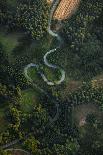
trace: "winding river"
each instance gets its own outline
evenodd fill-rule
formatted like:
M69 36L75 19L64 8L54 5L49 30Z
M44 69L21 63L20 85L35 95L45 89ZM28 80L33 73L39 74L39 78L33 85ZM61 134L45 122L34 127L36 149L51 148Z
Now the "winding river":
M56 85L58 85L62 83L65 79L65 71L60 67L56 65L49 63L48 59L47 58L49 55L55 52L56 52L59 47L56 48L51 50L46 53L43 58L44 60L44 64L48 67L55 69L58 69L60 71L61 75L60 79L57 81L53 82L48 80L46 76L41 72L39 72L41 76L44 81L45 82L49 85L51 86ZM48 33L52 36L57 38L57 39L60 43L61 45L61 40L62 40L60 36L58 36L60 35L56 33L51 30L51 26L52 20L53 15L56 8L59 3L59 0L54 1L56 0L54 0L53 3L53 5L50 12L50 15L48 23ZM27 65L24 69L24 74L27 80L32 83L33 82L32 78L28 75L28 69L32 68L30 67L34 67L38 69L39 69L39 65L37 64L31 63Z
M51 54L57 51L58 47L59 49L62 41L62 38L60 37L58 33L52 31L51 28L52 18L55 11L60 0L53 0L53 4L51 10L49 19L48 24L48 32L51 36L56 37L60 44L57 48L53 49L52 49L45 54L43 58L44 60L44 64L48 67L55 69L58 69L60 71L61 75L60 79L57 81L53 82L49 81L46 77L42 72L38 71L43 79L47 84L51 86L56 85L58 85L62 83L65 79L65 71L60 67L56 65L49 63L47 57ZM39 70L39 65L37 64L31 63L27 65L24 69L24 74L27 80L31 83L38 89L48 97L49 97L47 93L46 94L45 90L39 87L38 87L36 83L33 83L33 81L29 75L28 74L28 69L30 69L32 67L37 68L35 69ZM49 116L49 123L47 123L47 124L44 128L45 131L45 128L49 125L53 124L58 118L59 117L60 109L58 102L57 100L55 104L57 111L54 117L55 118L53 118ZM2 146L2 150L3 149L11 151L13 150L17 151L21 151L28 154L29 155L29 152L26 151L21 149L16 149L10 148L12 149L6 149L9 147L19 142L21 140L17 139L13 141Z

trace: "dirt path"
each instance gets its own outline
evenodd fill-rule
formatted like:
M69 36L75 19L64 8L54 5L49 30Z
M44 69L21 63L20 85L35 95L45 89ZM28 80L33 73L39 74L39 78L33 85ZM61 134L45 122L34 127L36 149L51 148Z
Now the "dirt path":
M6 151L8 151L12 153L12 155L32 155L30 153L22 149L16 149L12 148L10 149L6 149Z

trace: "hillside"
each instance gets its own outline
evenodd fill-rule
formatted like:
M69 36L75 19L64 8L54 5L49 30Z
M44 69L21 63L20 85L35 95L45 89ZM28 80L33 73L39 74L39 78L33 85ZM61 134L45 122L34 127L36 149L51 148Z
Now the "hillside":
M48 0L0 0L0 155L103 155L103 17L103 0L54 0L56 1Z

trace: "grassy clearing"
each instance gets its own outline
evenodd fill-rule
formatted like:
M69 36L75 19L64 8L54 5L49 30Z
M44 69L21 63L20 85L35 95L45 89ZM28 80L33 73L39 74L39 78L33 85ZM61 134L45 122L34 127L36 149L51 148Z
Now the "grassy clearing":
M23 112L28 113L32 112L33 106L34 104L38 102L37 96L39 95L32 89L27 89L29 90L22 91L21 105L21 109Z
M38 79L38 75L37 68L35 67L30 67L32 68L28 69L28 74L30 78L34 81L37 79Z
M0 108L0 133L4 131L5 130L6 130L7 125L7 121L5 119L5 113L3 108Z
M21 34L15 33L6 34L3 30L1 33L0 31L0 41L3 45L5 47L5 51L8 53L6 53L9 57L10 58L12 51L18 44L18 39L20 38Z
M57 69L49 68L45 66L43 72L44 70L44 73L48 80L54 82L60 80L61 76L59 69Z
M14 6L15 8L17 4L17 0L7 0L8 7L9 6L10 6L14 8Z
M41 71L46 77L49 81L55 82L59 80L60 80L61 76L59 69L55 69L49 68L45 66L41 67L42 71ZM29 76L34 82L39 83L43 82L43 79L42 79L40 74L38 74L38 71L36 67L32 67L28 70L28 74Z

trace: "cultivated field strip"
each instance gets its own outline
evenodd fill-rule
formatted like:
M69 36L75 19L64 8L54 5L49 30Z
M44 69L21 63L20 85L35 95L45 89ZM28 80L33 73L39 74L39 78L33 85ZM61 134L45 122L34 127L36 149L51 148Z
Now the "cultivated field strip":
M70 17L76 10L79 4L80 0L60 0L60 2L53 16L54 19L63 20L64 20Z

